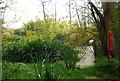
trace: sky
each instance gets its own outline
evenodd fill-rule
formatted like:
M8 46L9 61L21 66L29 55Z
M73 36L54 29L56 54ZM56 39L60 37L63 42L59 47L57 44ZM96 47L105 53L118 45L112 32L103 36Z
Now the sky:
M5 21L8 23L3 26L7 26L5 27L9 26L11 28L20 28L23 24L24 23L25 23L31 20L35 20L37 18L35 17L42 19L43 19L43 17L42 6L41 6L42 4L40 0L13 0L16 2L13 7L13 4L10 9L6 9L5 17ZM67 15L68 14L64 7L66 2L66 0L62 1L64 0L56 0L57 16L58 19L62 17ZM46 13L50 14L54 13L54 0L53 1L49 3L48 1L45 5ZM11 21L12 21L15 20L18 22L11 23Z
M41 0L13 0L13 2L14 4L9 6L11 7L7 9L6 8L5 19L6 24L2 25L9 28L15 28L13 29L20 28L23 26L23 23L26 23L31 20L35 21L37 17L38 18L43 19L43 12ZM69 15L68 11L68 7L69 9L67 2L68 4L68 0L53 0L50 2L45 3L45 7L46 13L50 15L52 17L54 16L51 14L54 14L55 6L55 2L56 2L57 18L57 20L62 19L63 21L63 17L65 17ZM83 6L84 4L82 0L70 0L72 1L76 1L77 3L77 5L79 5ZM76 14L75 11L72 11L72 14ZM44 0L47 1L51 1L49 0ZM68 18L65 19L68 20ZM13 22L14 21L16 22Z

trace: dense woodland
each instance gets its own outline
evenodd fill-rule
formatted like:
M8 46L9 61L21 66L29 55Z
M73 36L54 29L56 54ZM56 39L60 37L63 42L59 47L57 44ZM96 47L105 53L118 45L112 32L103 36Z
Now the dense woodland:
M3 80L6 79L57 79L94 79L99 81L106 79L114 80L118 80L120 64L119 59L120 61L120 49L119 51L120 45L120 23L119 25L120 17L120 2L98 2L97 4L93 2L85 2L85 6L81 7L77 3L76 1L68 0L67 4L68 10L68 16L66 17L68 20L57 19L56 6L53 14L53 18L49 13L46 12L45 7L47 2L43 0L40 1L42 5L43 12L43 19L39 18L36 18L36 20L31 20L24 24L21 28L13 29L9 27L11 25L7 24L8 27L4 27L4 24L9 23L12 24L18 22L15 17L13 21L7 22L5 19L5 15L7 8L11 9L11 5L15 5L14 0L6 0L6 2L2 1L0 1L0 5L4 3L4 6L0 6L1 20L0 18L1 30L2 36L1 37L2 59L2 76ZM90 46L92 45L94 50L95 60L94 65L83 68L79 67L75 67L75 63L82 59L78 59L78 55L82 52L78 50L73 50L75 49L73 48L85 46L84 47ZM109 31L112 32L112 49L110 46ZM94 40L94 42L89 44L89 40ZM77 19L73 20L74 19L73 15L75 14ZM97 5L101 5L100 7ZM75 12L74 14L71 12ZM110 56L109 58L109 54L110 52ZM48 1L51 2L52 0Z

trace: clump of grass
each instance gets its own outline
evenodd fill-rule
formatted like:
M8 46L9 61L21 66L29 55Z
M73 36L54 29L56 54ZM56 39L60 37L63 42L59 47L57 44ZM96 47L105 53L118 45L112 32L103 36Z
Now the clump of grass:
M96 71L97 69L100 73L101 71L103 75L104 73L107 78L113 78L111 77L115 78L118 78L118 76L120 72L119 73L120 64L119 60L114 58L111 58L109 62L108 61L107 57L103 57L105 56L101 57L100 57L96 59L96 64L95 65Z
M34 76L35 72L31 69L28 67L31 67L31 65L29 66L23 63L17 62L19 63L14 63L6 61L3 61L2 64L2 77L3 81L5 79L35 79L35 74Z
M39 79L47 79L45 80L53 79L57 79L57 75L56 74L55 75L56 71L52 65L53 64L49 63L49 55L46 55L45 53L45 59L42 60L42 58L36 54L37 61L38 62L34 61L32 54L31 57L34 63L34 68L36 72L36 78ZM36 63L35 64L35 62L36 62Z

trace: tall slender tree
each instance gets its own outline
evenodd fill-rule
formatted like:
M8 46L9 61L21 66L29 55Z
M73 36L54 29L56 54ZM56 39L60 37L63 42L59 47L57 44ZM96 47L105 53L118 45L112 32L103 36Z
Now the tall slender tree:
M69 0L69 21L71 26L71 17L72 19L71 14L71 0Z
M77 8L75 8L78 20L79 24L79 26L81 26L80 17L78 12L77 3L75 1L75 7Z
M54 14L55 19L55 23L56 23L57 17L56 5L56 0L55 1L54 5L55 9Z
M45 6L45 2L42 0L41 0L42 4L43 10L44 21L46 21L46 17Z

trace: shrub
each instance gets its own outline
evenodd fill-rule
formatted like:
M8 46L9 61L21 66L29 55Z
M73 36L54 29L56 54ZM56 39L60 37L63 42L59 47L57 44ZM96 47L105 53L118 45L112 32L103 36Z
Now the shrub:
M26 36L24 35L26 34L24 30L20 29L16 29L14 32L15 36L16 35Z
M2 61L2 79L16 79L17 78L19 74L24 73L31 75L30 74L29 72L28 74L29 68L27 67L28 66L23 63L13 63L5 61ZM17 74L17 75L16 76L16 74Z
M120 70L118 70L120 67L120 65L119 60L111 58L109 63L108 60L106 57L100 57L102 58L97 58L96 61L96 65L95 65L97 70L102 71L102 72L111 74L117 76L119 72L118 71Z
M63 59L67 68L74 68L74 63L75 65L76 61L78 61L76 53L77 55L78 51L73 51L73 49L65 49L67 50L63 51L64 55L63 54Z
M2 42L4 46L4 44L9 44L11 42L18 41L24 38L24 36L13 35L7 36L3 34Z
M42 60L45 59L46 54L47 55L49 59L49 62L53 62L57 60L63 60L67 63L68 63L69 66L74 64L75 63L77 58L77 54L78 52L73 50L73 49L63 44L61 44L61 42L57 40L54 41L48 40L34 39L36 40L28 40L30 41L26 40L16 41L13 43L5 47L4 46L3 53L6 55L2 58L4 59L11 60L9 61L25 62L32 62L32 60L33 59L34 60L36 60L36 56L39 56ZM31 55L33 58L31 60Z

